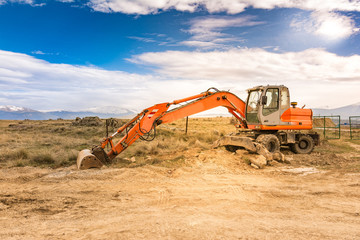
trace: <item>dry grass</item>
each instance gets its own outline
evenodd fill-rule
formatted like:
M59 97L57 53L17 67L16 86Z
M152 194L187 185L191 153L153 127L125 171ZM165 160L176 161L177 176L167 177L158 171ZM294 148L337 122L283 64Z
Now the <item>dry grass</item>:
M16 121L0 120L0 167L28 166L49 167L53 168L75 164L78 152L83 149L91 147L100 143L105 134L105 126L73 126L71 120L23 121ZM124 167L135 167L150 164L164 165L168 166L181 164L184 158L182 153L190 148L209 149L212 143L220 136L235 130L234 126L229 124L229 118L208 118L194 119L190 118L188 132L185 136L185 119L180 120L170 124L157 127L157 136L152 142L147 142L139 140L116 158L114 162L113 166ZM137 158L135 163L129 160L133 157ZM116 142L120 139L113 139Z
M75 164L78 151L86 147L90 147L99 143L101 131L101 127L97 128L93 127L75 127L71 126L71 121L52 121L0 121L0 127L1 131L0 138L0 167L24 166L57 167Z
M198 151L210 149L214 141L218 139L222 135L235 131L235 127L229 123L229 118L189 118L189 125L187 134L185 134L185 119L179 120L167 125L160 125L157 129L157 136L153 141L149 142L139 140L121 154L115 159L114 166L125 167L123 166L137 167L149 164L167 167L174 167L183 166L185 158L184 151L192 149L198 149ZM134 157L136 162L130 162L130 159Z
M81 126L73 126L70 120L26 121L3 121L0 121L0 167L28 166L47 167L56 168L75 164L78 152L83 149L91 147L100 143L105 134L105 126L93 126L89 127ZM157 136L153 141L149 142L138 140L121 154L115 158L112 167L138 167L146 165L157 165L167 167L175 167L187 165L187 158L210 149L213 142L220 137L236 130L229 118L217 117L219 118L190 118L188 131L185 135L185 119L178 120L170 124L161 125L157 127ZM349 140L345 138L340 140L324 140L321 146L315 148L314 154L319 154L323 157L328 155L327 159L331 158L330 154L352 154L348 159L358 161L358 155L353 153L359 152L358 147L360 144L360 140ZM304 158L302 163L311 164L311 160L306 156L302 156L298 159ZM120 139L115 137L114 141L115 143ZM247 162L247 158L242 160Z

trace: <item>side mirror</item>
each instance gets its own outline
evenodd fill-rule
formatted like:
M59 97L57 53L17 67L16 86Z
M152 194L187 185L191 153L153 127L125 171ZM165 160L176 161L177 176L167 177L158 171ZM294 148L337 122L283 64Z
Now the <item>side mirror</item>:
M262 96L261 100L261 104L264 105L268 104L267 103L267 96Z

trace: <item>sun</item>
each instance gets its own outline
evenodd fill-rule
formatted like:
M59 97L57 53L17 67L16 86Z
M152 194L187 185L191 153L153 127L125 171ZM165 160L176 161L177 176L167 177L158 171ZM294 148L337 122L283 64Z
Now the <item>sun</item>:
M321 36L326 37L332 39L341 39L346 37L350 35L351 33L350 29L345 26L344 25L342 22L335 20L328 20L323 22L322 22L319 27L316 31L315 33Z
M348 38L351 35L359 31L359 28L356 28L353 20L346 16L333 13L318 13L312 16L316 21L314 34L324 37L330 40L336 40Z

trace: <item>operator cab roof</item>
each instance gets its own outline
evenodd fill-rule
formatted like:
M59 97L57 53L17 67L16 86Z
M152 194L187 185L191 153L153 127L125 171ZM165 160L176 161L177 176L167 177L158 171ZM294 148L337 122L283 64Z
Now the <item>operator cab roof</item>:
M270 85L262 86L264 85L260 85L258 86L257 86L247 89L247 92L259 90L263 90L262 91L265 89L269 88L273 88L286 87L283 85Z

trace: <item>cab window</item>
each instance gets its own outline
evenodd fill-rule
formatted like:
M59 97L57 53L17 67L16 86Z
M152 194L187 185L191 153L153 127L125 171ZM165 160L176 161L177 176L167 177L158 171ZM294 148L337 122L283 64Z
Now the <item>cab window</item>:
M290 106L290 101L289 92L287 88L282 88L281 91L281 110L285 110L289 108Z

